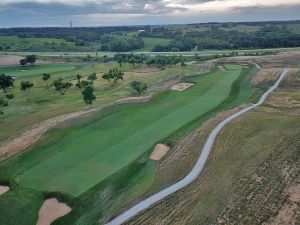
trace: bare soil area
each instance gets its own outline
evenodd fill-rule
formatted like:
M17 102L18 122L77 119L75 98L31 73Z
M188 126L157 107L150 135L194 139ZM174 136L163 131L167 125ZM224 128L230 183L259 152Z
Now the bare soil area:
M166 155L170 148L167 146L163 144L157 144L154 149L150 156L150 159L153 160L157 161L161 159L162 157Z
M121 99L116 101L115 103L118 104L136 104L143 103L147 102L151 100L152 96L143 96L141 97L130 97Z
M3 66L3 67L6 66L19 65L19 62L22 57L18 56L10 55L0 55L0 67Z
M178 83L180 84L176 84L171 87L171 90L177 91L181 91L180 92L185 90L193 86L195 84L191 83Z
M0 184L0 196L5 193L9 191L11 189L7 186L1 186Z
M64 115L49 119L35 125L32 128L21 133L12 138L0 143L0 161L10 157L23 151L38 141L46 132L48 130L56 126L61 123L71 119L79 117L97 110L95 109L91 109L93 110L81 111Z
M37 224L38 225L49 225L54 221L59 218L67 214L71 211L71 208L65 204L63 203L58 202L57 199L53 198L54 199L49 199L44 202L39 212L39 218Z

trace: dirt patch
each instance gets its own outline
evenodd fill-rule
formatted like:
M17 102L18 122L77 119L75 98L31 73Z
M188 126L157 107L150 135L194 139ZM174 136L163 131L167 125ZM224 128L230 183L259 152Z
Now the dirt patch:
M168 152L170 148L167 146L163 144L157 144L155 147L155 148L151 154L150 157L151 161L152 160L158 161L159 160Z
M19 63L20 59L21 59L23 58L19 56L9 55L0 55L0 67L2 66L6 66L19 65Z
M290 225L294 225L298 224L297 221L297 217L299 217L300 215L300 209L299 205L300 201L300 188L299 175L297 180L287 188L288 198L288 199L280 209L277 214L277 215L271 218L271 220L265 225L284 225L288 224ZM294 173L297 173L297 171L295 172L295 170L291 169L285 169L284 173L289 177L291 172Z
M296 225L296 220L295 213L297 210L297 205L295 204L290 205L286 203L283 206L278 213L277 216L272 219L269 223L265 224L266 225Z
M180 84L176 84L171 87L171 90L178 91L183 91L193 86L195 84L191 83L178 83Z
M71 211L71 208L65 204L64 203L60 203L56 200L58 199L52 198L54 199L49 199L44 202L39 212L39 218L37 224L38 225L49 225L55 220L67 214Z
M1 161L23 151L35 143L45 134L47 130L56 126L61 123L71 119L79 117L97 110L95 109L91 109L93 110L81 111L64 115L52 118L44 121L35 125L30 129L26 131L22 132L14 137L5 141L0 144L0 161Z
M5 193L8 192L10 188L7 186L0 186L0 196Z
M130 97L118 100L114 103L119 104L135 104L144 103L150 101L150 98L151 100L152 96L144 96L142 97Z
M293 185L288 188L289 198L291 201L296 202L300 202L300 183L296 183L298 184Z

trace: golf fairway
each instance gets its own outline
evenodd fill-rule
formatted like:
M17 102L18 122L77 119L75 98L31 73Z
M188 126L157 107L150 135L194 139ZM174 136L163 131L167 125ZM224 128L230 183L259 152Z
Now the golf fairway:
M43 140L31 149L32 152L41 150L50 152L49 156L42 161L33 163L31 167L15 179L22 186L42 191L57 192L67 193L73 196L78 196L132 162L145 152L150 150L157 143L166 138L182 126L203 114L211 110L227 98L230 92L232 83L240 76L242 68L240 65L226 64L227 71L215 70L205 75L201 76L190 77L187 81L196 82L194 86L182 92L171 91L167 91L157 94L150 102L138 105L115 105L97 113L79 126L72 126L68 128L62 128L61 130L68 129L68 132L61 136L57 134L47 146L43 145ZM34 153L31 160L30 153L26 159L25 163L29 163L34 160Z

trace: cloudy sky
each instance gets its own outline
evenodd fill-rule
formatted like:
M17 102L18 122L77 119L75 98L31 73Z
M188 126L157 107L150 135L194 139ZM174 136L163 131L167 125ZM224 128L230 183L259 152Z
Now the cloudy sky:
M99 26L122 25L159 24L189 23L204 22L243 21L282 20L293 20L300 19L300 0L0 0L0 27L43 26L68 26L71 19L74 26Z

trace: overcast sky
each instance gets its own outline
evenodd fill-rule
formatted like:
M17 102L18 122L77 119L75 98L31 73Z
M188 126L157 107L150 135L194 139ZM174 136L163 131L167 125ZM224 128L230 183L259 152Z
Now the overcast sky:
M30 26L34 27L41 26L69 26L69 21L72 20L74 26L99 26L122 25L168 24L181 23L244 21L286 20L295 20L300 19L300 0L122 0L22 0L0 0L0 27L13 27Z

